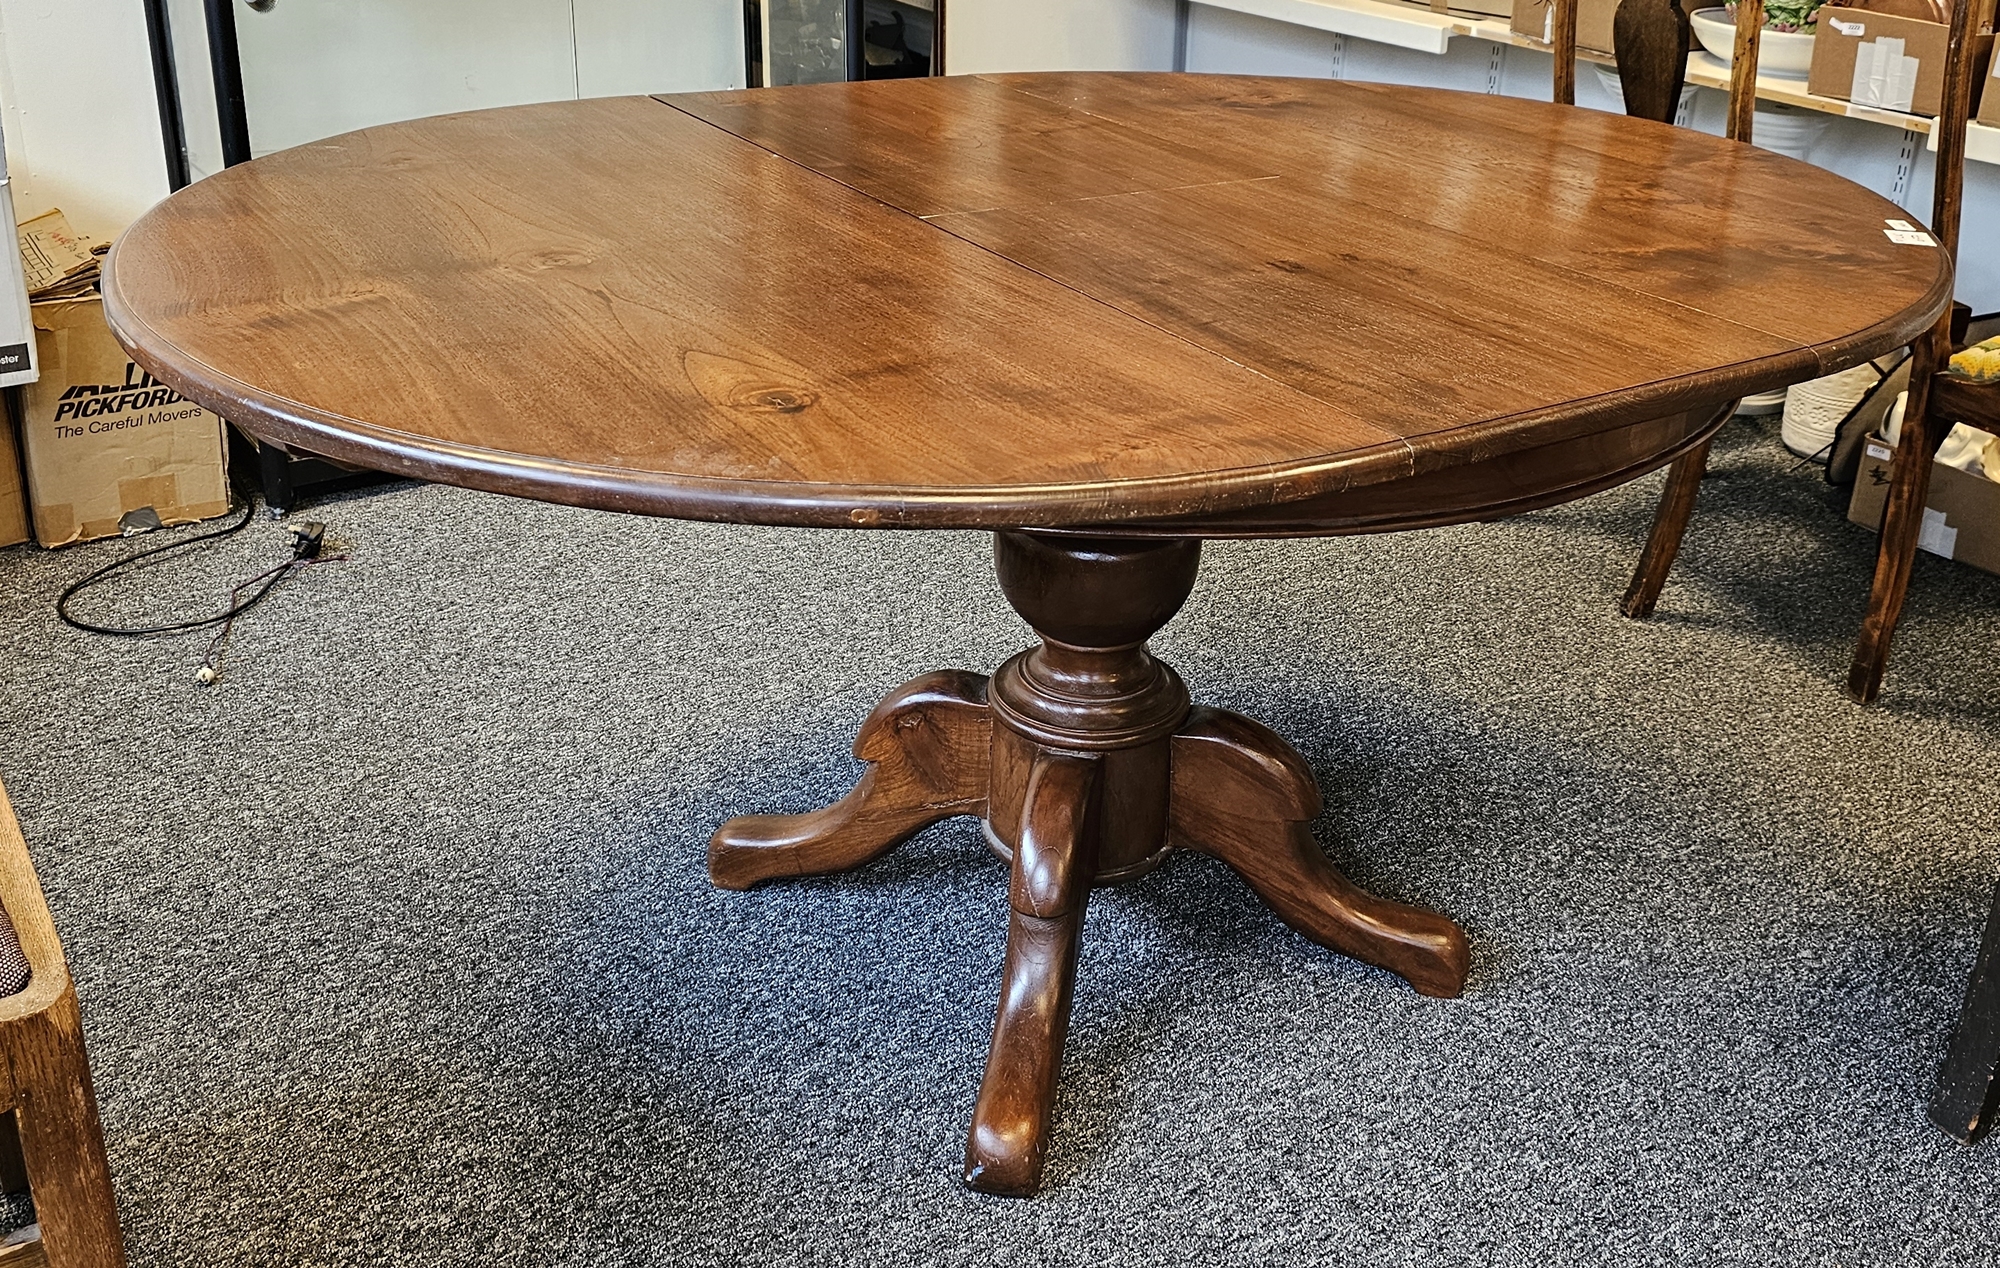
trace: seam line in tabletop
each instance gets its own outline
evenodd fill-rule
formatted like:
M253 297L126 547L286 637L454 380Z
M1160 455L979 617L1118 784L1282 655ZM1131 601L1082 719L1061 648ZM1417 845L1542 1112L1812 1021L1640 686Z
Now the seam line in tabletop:
M953 211L920 215L859 186L656 95L651 99L808 173L831 182L893 212L915 219L1069 292L1318 405L1382 430L1382 423L1353 413L1339 402L1189 336L1163 326L1115 300L1088 291L938 222L957 216L976 216L1031 208L996 207L985 211ZM1749 332L1779 345L1767 356L1710 367L1708 373L1723 373L1741 366L1806 356L1822 375L1828 363L1822 347L1641 287L1526 253L1516 256L1540 270L1615 290L1665 307ZM1529 424L1546 410L1580 406L1592 398L1580 398L1408 433L1413 467L1417 459L1415 442L1444 431L1469 431L1500 437ZM972 77L1031 100L1056 105L1124 132L1166 144L1180 144L1175 138L1138 124L1032 91L993 75ZM1285 172L1265 176L1091 195L1048 204L1065 205L1283 179ZM1427 230L1465 239L1471 236L1385 207L1376 213ZM1620 390L1620 396L1643 397L1690 376L1649 379ZM1860 330L1830 342L1850 347L1869 333ZM1789 378L1795 371L1773 371Z
M1539 269L1621 292L1762 336L1780 346L1764 356L1711 366L1704 374L1724 373L1742 366L1777 361L1800 354L1812 357L1816 366L1825 364L1819 348L1667 297L1637 289L1535 257L1526 257ZM1026 263L926 218L926 223L1121 314L1336 410L1342 407L1309 388L1284 382L1268 372L1157 324L1115 299L1101 297L1081 290ZM1413 441L1445 431L1502 430L1551 410L1582 405L1608 396L1637 397L1663 385L1687 381L1697 376L1686 374L1635 382L1614 392L1549 402L1545 405L1453 423L1427 431L1410 431L1404 438ZM1093 200L1070 200L1076 202L1151 195L1171 191L1152 190L1093 196ZM1437 227L1391 211L1382 211L1381 216L1435 231ZM993 213L955 212L937 214L940 220ZM1180 188L1191 189L1241 182L1218 182ZM1003 215L1011 209L995 209Z
M651 100L789 164L799 170L846 189L879 206L960 241L990 257L1022 271L1192 349L1256 376L1275 388L1391 435L1387 428L1352 413L1338 404L1280 379L1263 370L1157 324L1110 301L1065 282L986 245L966 237L861 188L734 131L721 124L684 109L655 95ZM1202 182L1170 188L1189 189L1280 179L1282 174L1217 182ZM1087 201L1124 195L1108 194L1068 201ZM954 212L933 215L979 214Z
M1251 184L1284 179L1283 175L1274 173L1255 177L1234 178L1226 180L1193 182L1180 185L1150 187L1142 191L1116 191L1099 194L1084 195L1073 198L1059 200L1055 202L1034 204L1023 204L1035 206L1070 205L1129 196L1134 193L1139 192L1154 194L1174 193L1197 189L1204 189L1225 186ZM930 225L942 217L980 215L1013 210L1014 208L996 205L991 207L971 209L962 209L924 214L916 214L916 218ZM1018 262L981 244L972 243L976 246L1011 262ZM858 193L866 194L866 192L844 182L838 182ZM882 204L896 210L911 214L900 208L876 198ZM808 167L818 175L826 175ZM1073 290L1077 289L1072 287L1064 287ZM1078 290L1078 294L1086 294ZM732 132L730 135L739 135Z

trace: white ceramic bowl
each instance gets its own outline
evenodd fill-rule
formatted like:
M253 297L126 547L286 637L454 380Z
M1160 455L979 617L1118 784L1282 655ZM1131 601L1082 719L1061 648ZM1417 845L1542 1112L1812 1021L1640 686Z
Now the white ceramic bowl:
M1809 73L1815 36L1810 32L1780 32L1766 29L1760 33L1758 61L1759 74L1785 78L1806 79ZM1728 10L1721 6L1692 11L1690 20L1695 36L1703 47L1726 65L1733 61L1735 22Z

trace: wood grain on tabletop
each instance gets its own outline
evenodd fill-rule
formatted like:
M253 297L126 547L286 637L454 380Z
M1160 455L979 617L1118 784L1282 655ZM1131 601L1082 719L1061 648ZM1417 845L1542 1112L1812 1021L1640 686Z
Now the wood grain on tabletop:
M271 156L195 184L143 217L119 242L108 268L107 312L144 367L268 438L410 474L610 508L761 522L1043 526L1216 512L1305 497L1709 404L1902 343L1942 304L1949 274L1938 252L1889 245L1878 222L1895 207L1829 174L1681 130L1508 98L1328 82L1178 76L1059 75L932 79L538 105L388 125Z
M894 510L928 488L1009 523L1052 501L1064 519L1118 510L1091 483L1183 479L1140 502L1200 504L1211 473L1332 455L1406 469L1406 447L1388 430L1275 383L645 97L487 111L374 129L265 158L193 185L138 222L113 249L106 311L146 366L226 416L313 450L384 466L379 449L405 450L414 474L440 449L495 469L489 487L571 500L649 510L662 485L675 512L741 518L742 503L795 491L812 502L796 515L776 506L763 518L845 523L855 507ZM706 481L720 505L689 501L686 485Z
M1325 229L1371 219L1397 232L1405 223L1422 223L1463 238L1461 259L1441 261L1426 280L1448 304L1456 285L1507 260L1561 277L1585 277L1746 326L1811 352L1832 369L1856 362L1855 341L1873 337L1886 311L1934 299L1949 273L1935 253L1888 242L1885 219L1908 216L1896 205L1820 168L1685 129L1521 99L1384 85L1215 76L1065 73L993 77L991 83L1202 152L1228 155L1236 172L1284 177L1254 187L1275 200L1281 188L1322 208L1302 240L1322 242ZM842 179L904 210L928 217L959 209L951 195L969 147L983 134L1008 133L991 92L945 77L898 102L902 113L932 118L928 129L906 119L890 138L867 131L866 109L810 110L806 98L842 84L803 90L797 102L768 94L697 94L666 99L815 170L833 153L844 155ZM987 203L1025 222L1041 207L1097 196L1093 174L1076 170L1077 188L1027 182L1013 203ZM1211 193L1162 179L1154 204ZM1214 242L1181 243L1163 228L1154 249L1162 254L1208 248ZM1148 236L1154 224L1137 208L1126 217L1127 235ZM1283 213L1257 217L1254 227L1281 236L1290 228ZM986 118L980 130L958 123L961 96ZM1927 323L1906 312L1898 330L1904 343ZM1046 245L1041 260L1063 249L1061 240Z

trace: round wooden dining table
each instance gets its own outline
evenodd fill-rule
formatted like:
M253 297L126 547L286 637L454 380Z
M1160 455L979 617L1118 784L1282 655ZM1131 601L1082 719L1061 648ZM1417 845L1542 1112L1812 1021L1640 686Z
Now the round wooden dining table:
M1088 892L1142 876L1176 847L1219 857L1303 936L1399 974L1426 996L1458 995L1469 970L1466 936L1447 916L1368 894L1342 877L1309 832L1321 804L1309 766L1285 740L1246 716L1193 705L1181 677L1146 648L1191 592L1203 539L1376 532L1486 519L1574 499L1653 470L1712 436L1740 397L1840 370L1907 343L1948 304L1953 270L1943 251L1895 231L1899 207L1827 171L1687 129L1500 96L1314 80L1083 73L960 77L532 105L380 126L274 154L201 181L162 202L121 236L105 267L105 312L137 365L268 443L432 481L613 511L769 525L993 531L999 586L1041 639L991 674L941 669L892 691L859 730L863 776L844 800L808 815L731 818L709 845L710 877L725 888L858 868L945 817L975 816L1012 873L999 1009L966 1149L965 1181L989 1193L1032 1193L1043 1168Z

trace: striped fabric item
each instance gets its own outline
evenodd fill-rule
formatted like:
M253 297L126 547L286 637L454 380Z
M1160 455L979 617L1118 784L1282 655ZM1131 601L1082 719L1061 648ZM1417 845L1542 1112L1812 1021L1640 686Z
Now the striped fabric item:
M1983 341L1965 349L1952 356L1949 363L1949 371L1953 376L1968 378L1984 382L2000 379L2000 336Z
M31 971L11 918L0 907L0 998L12 996L24 990L30 981Z

